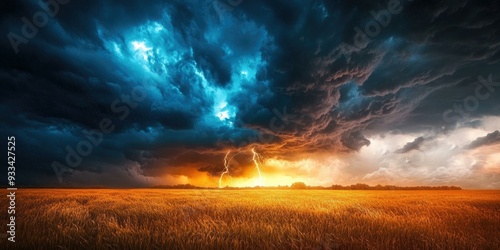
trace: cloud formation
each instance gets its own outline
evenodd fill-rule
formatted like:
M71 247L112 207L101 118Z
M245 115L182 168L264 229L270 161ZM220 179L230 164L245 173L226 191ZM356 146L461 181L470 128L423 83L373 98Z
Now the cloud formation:
M495 84L500 78L496 73L500 64L499 7L495 1L476 2L464 0L452 3L445 1L396 1L401 8L385 26L380 17L391 1L244 1L230 11L219 13L211 1L129 1L122 3L95 1L59 1L59 11L39 28L33 17L45 8L34 1L6 1L0 11L1 48L0 67L0 106L2 135L18 137L20 182L26 185L98 185L132 186L185 183L215 187L217 177L223 169L223 158L228 150L242 151L231 173L236 177L253 176L253 167L249 151L253 146L266 158L297 164L312 159L308 166L319 169L309 172L294 168L297 172L288 181L346 166L342 171L352 182L373 179L391 181L389 177L403 174L408 182L440 183L447 170L429 170L428 179L410 176L425 163L414 160L411 155L430 151L440 139L466 129L487 128L494 132L482 138L477 135L466 148L471 152L483 145L495 145L500 127L487 123L500 115L500 89ZM68 154L87 138L88 132L98 129L103 119L109 119L113 132L104 134L101 142L70 171L64 171L62 184L53 169L54 161L68 166ZM379 146L375 141L382 137L403 136L406 140L386 152L387 161L397 162L405 156L415 169L396 169L376 161L356 167L353 163L366 151ZM379 24L380 30L360 47L352 46L369 25ZM490 76L493 84L482 89L480 94L487 97L472 103L467 97L476 95L479 75L486 79ZM455 177L467 182L478 170L475 164L465 167L471 172ZM320 182L325 185L343 181L341 174ZM443 113L451 108L457 118L450 121L443 119ZM10 33L27 39L13 47ZM133 99L139 86L146 97L140 101ZM278 178L280 169L270 165L267 170ZM121 178L96 178L103 181L89 181L96 176L112 176ZM28 39L26 33L37 29L36 35ZM496 171L490 178L497 184L499 179Z
M425 140L423 137L419 137L415 139L415 140L404 145L403 148L399 149L394 152L402 154L409 152L413 150L419 150L422 144L423 144Z
M478 148L484 146L492 145L496 144L500 144L500 130L499 132L498 130L491 133L490 133L483 137L479 137L475 140L471 142L468 146L469 149L473 149Z

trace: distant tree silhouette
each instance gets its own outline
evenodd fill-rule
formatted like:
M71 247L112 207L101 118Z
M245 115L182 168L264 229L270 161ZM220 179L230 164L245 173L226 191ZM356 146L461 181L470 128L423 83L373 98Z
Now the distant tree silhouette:
M369 186L368 184L360 183L355 184L346 186L335 184L328 187L318 186L308 186L303 182L294 182L290 187L286 186L262 187L259 186L255 187L231 187L227 186L222 189L232 190L249 189L298 189L319 190L323 190L327 189L332 190L461 190L461 187L453 186L407 186L383 185ZM164 185L154 186L151 188L174 189L220 189L213 187L200 187L194 186L190 184L180 184L176 185Z
M296 182L292 184L291 187L293 189L306 189L307 187L307 185L303 182Z
M383 185L370 186L366 184L359 183L353 185L347 186L337 185L333 185L326 189L339 190L461 190L461 188L456 186L422 186L404 187L392 185L388 185L382 186Z
M358 183L354 185L351 185L351 189L354 190L368 190L372 188L369 185L360 183Z

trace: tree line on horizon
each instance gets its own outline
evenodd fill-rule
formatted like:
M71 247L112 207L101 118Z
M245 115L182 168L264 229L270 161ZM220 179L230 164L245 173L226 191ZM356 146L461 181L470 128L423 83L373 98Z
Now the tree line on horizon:
M302 182L295 182L288 186L273 186L263 187L259 186L251 187L231 187L227 186L221 189L235 189L233 190L242 189L313 189L336 190L462 190L462 188L457 186L407 186L385 185L381 185L371 186L367 184L361 183L350 185L344 186L335 184L331 186L309 186ZM155 186L152 188L175 189L220 189L213 187L209 188L205 187L200 187L189 184L179 184L177 185L163 185Z

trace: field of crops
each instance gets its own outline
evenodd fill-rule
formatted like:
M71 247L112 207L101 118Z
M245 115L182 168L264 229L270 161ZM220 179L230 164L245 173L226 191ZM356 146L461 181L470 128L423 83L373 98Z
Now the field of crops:
M345 191L323 190L183 190L137 189L32 189L17 191L16 226L16 243L11 243L2 237L2 247L22 249L246 249L500 249L500 191ZM5 198L0 203L4 207L8 206ZM7 219L6 214L1 221L5 226Z

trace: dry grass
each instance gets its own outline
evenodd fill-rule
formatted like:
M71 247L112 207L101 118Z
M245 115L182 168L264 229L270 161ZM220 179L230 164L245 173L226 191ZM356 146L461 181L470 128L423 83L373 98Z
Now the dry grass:
M500 249L500 191L368 191L294 190L170 190L147 189L115 190L54 190L35 189L18 191L16 243L8 244L2 238L2 247L24 249ZM1 200L3 208L6 199Z

